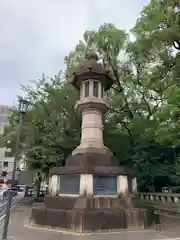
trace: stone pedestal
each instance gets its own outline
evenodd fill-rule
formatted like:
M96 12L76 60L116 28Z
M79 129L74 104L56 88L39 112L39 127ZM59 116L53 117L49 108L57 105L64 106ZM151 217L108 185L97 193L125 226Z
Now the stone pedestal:
M67 159L67 167L52 168L49 186L49 196L46 197L44 203L37 204L33 206L31 216L31 225L50 226L56 228L78 232L86 232L121 229L145 229L147 226L147 219L146 210L135 208L132 201L131 196L136 189L135 186L135 177L134 172L130 169L118 166L118 159L109 153L104 154L96 153L88 153L84 154L79 154L72 156ZM103 177L106 181L115 179L116 183L113 189L107 189L107 193L96 192L95 181L97 177ZM68 181L74 182L72 185L76 182L74 189L68 188ZM63 184L67 184L64 189Z
M146 211L142 209L138 209L134 208L130 209L126 206L125 200L119 198L103 197L92 198L86 197L63 197L57 196L55 197L47 197L44 204L39 204L32 208L31 223L32 225L49 226L66 230L78 232L91 232L95 231L128 229L133 230L145 229L147 226Z

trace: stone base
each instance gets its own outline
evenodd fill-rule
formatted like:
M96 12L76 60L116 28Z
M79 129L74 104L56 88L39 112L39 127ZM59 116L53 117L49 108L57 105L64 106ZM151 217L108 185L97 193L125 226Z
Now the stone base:
M72 156L82 154L89 153L93 152L92 153L102 154L106 154L110 153L111 154L108 148L101 143L93 141L92 145L91 143L86 144L88 143L84 142L86 143L81 143L74 151L73 149Z
M76 166L74 167L84 166L88 167L93 166L102 166L119 167L119 159L116 157L110 152L101 152L100 150L96 151L98 149L92 148L88 148L88 151L74 155L68 157L66 161L66 166ZM102 148L101 150L103 150Z
M117 198L113 199L107 198L100 198L102 199L93 198L89 199L84 197L84 198L53 197L49 197L49 199L46 199L44 204L36 204L32 209L30 221L31 225L45 226L67 230L77 232L90 232L108 230L118 230L123 229L136 230L143 229L147 228L147 217L146 210L128 207L128 206L123 204L123 200Z
M61 167L53 167L50 171L50 176L55 175L78 174L90 174L108 176L113 176L124 175L134 177L135 175L135 171L127 167L119 166L119 162L118 158L112 155L112 153L102 153L86 152L88 153L79 154L71 156L68 157L66 161L66 166L65 167L59 166Z

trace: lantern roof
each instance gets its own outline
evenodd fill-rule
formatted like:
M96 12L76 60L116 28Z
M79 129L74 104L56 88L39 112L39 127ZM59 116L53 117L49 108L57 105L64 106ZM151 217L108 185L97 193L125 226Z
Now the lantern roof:
M108 72L103 68L102 64L98 62L99 59L96 53L90 52L92 53L87 54L85 61L79 66L73 74L73 76L71 84L79 90L81 85L83 81L90 79L98 80L101 81L104 86L105 90L107 90L111 87L113 83L113 79L109 76Z

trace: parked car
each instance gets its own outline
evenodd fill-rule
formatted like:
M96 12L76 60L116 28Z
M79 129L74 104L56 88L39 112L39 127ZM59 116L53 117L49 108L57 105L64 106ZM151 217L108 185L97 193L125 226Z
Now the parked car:
M18 192L25 192L25 191L27 187L27 185L16 185L16 186L18 190Z
M16 197L18 194L18 189L16 187L12 187L12 193L13 197Z

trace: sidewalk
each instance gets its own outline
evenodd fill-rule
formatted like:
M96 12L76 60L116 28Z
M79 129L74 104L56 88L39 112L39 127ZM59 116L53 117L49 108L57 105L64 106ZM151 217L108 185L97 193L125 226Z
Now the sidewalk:
M11 240L42 240L40 239L47 240L79 240L80 237L83 240L120 240L118 239L125 240L143 240L168 239L166 240L178 239L180 240L180 224L178 227L174 227L171 231L157 232L153 230L147 230L134 232L110 233L106 233L100 234L96 233L89 235L75 235L47 230L31 227L29 227L28 222L28 218L30 214L31 210L31 206L23 205L19 205L12 211L11 215L9 227L8 232L8 239Z

